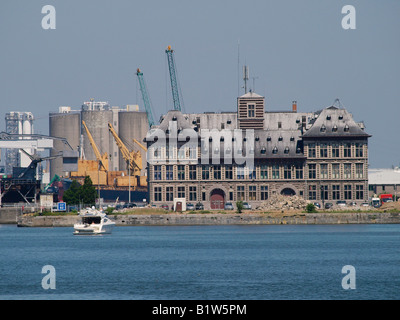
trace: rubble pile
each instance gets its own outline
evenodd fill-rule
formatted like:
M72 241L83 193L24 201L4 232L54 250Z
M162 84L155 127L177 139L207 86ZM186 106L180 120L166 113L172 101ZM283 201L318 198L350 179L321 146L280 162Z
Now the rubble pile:
M267 201L263 202L260 206L255 209L259 210L304 210L309 202L309 201L297 196L287 196L278 194L274 194L269 197Z

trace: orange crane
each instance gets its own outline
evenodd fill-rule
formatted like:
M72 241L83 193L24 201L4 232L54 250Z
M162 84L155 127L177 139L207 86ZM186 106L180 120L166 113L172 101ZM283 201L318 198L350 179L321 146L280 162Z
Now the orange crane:
M107 172L109 169L108 154L105 152L102 156L101 154L85 122L85 121L82 120L82 123L86 131L91 145L95 154L97 160L103 169L101 169Z

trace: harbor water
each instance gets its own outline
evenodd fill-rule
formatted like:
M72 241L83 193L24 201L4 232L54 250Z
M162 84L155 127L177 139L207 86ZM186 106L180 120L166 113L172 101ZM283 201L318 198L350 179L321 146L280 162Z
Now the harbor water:
M298 225L202 226L116 227L111 235L91 236L73 236L73 228L19 228L13 225L0 225L0 300L47 299L75 300L79 299L114 300L128 299L137 300L209 300L328 299L358 300L371 299L400 299L400 225L396 224L378 225ZM52 279L53 288L46 288L42 283L49 274L45 266L53 267ZM342 284L351 282L355 287L349 288ZM353 272L346 271L345 266L353 266Z

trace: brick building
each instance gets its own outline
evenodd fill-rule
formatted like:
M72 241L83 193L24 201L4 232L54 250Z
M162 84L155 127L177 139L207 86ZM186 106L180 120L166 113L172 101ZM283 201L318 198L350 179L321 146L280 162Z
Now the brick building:
M314 112L301 113L297 111L297 103L293 102L292 111L282 112L265 111L265 98L250 91L237 99L237 112L186 114L173 110L162 117L160 125L152 128L145 139L148 147L148 181L150 202L157 205L165 204L172 205L174 198L183 198L192 203L202 202L206 209L222 209L225 202L235 202L239 200L250 202L254 208L273 194L295 195L317 202L330 202L334 203L338 200L361 203L368 200L368 135L364 130L363 123L356 123L351 115L347 110L333 106Z

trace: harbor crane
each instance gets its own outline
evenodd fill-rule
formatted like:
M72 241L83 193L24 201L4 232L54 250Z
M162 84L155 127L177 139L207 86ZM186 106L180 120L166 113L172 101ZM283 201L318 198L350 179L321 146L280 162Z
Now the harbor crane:
M168 46L166 50L167 57L169 69L171 85L173 101L174 105L174 110L178 110L181 111L181 104L179 94L179 89L176 74L176 70L174 58L174 50L171 49L171 46Z
M121 152L124 159L127 163L131 171L131 175L138 176L140 176L142 168L142 158L140 152L141 151L129 151L128 149L117 134L111 123L108 123L109 130L112 135L113 136L115 141Z
M108 172L109 168L108 155L106 152L102 155L101 154L85 122L85 121L82 120L82 123L86 131L91 145L94 151L96 158L99 162L99 169L102 167L104 171L107 172Z
M143 74L139 68L138 68L136 73L139 81L140 87L142 94L143 101L147 115L149 126L150 129L155 124L152 111L150 100L147 89L146 84L144 80Z

